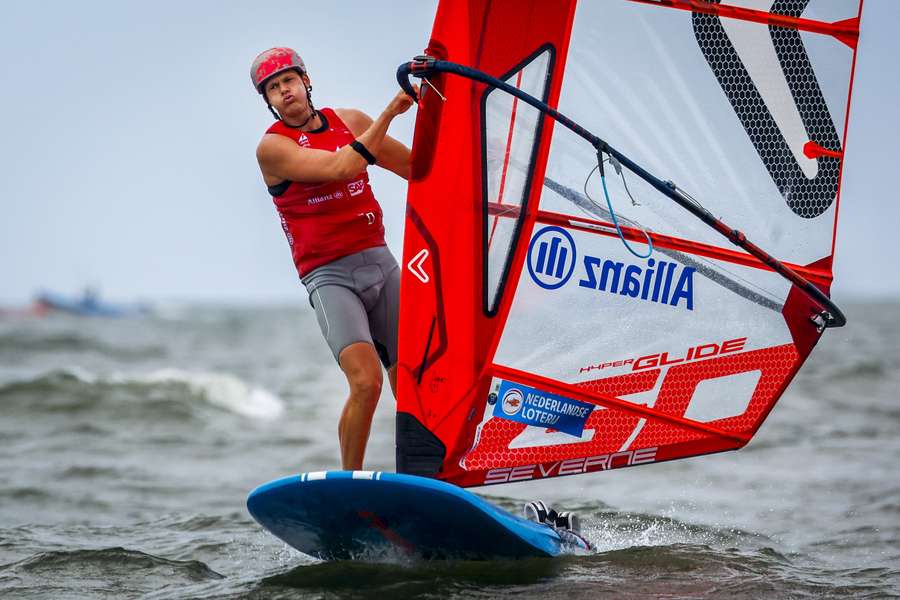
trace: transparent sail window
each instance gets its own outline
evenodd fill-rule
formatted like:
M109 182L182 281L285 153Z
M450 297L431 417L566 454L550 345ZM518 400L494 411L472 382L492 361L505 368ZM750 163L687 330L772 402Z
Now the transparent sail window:
M541 112L504 91L491 88L483 98L483 111L484 227L485 288L484 309L489 316L495 314L501 297L513 252L519 233L524 206L527 200L537 147L540 138ZM550 47L538 51L501 79L533 96L546 100L552 55Z

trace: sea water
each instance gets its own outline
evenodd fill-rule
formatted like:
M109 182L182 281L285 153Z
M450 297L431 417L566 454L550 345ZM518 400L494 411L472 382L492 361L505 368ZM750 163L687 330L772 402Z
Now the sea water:
M246 494L259 483L301 471L340 468L336 428L347 386L319 333L314 314L299 302L297 307L178 307L144 318L112 320L63 317L0 320L0 596L7 598L464 598L731 597L887 597L900 592L900 301L847 305L849 326L827 331L808 362L751 443L742 451L578 477L483 488L478 492L515 513L531 498L580 513L595 555L519 561L421 563L386 555L355 563L321 563L292 549L261 529L245 511ZM366 468L393 470L393 400L386 388L373 425Z

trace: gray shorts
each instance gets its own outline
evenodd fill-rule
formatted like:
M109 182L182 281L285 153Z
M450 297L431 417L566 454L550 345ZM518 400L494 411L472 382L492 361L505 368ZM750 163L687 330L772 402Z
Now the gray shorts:
M336 360L344 348L356 342L366 342L373 345L386 369L397 363L397 349L400 270L396 261L386 246L378 246L341 258L313 270L302 278L322 332Z

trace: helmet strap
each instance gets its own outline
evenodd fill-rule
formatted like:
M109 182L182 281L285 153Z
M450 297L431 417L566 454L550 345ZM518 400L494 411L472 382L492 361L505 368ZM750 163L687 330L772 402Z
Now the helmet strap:
M310 114L306 120L296 128L301 128L306 125L309 121L317 116L318 112L315 108L312 101L311 94L312 86L306 86L306 92L308 105L311 110Z

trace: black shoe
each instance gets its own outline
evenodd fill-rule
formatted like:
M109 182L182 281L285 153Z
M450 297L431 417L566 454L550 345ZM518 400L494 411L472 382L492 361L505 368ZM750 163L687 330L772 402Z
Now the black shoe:
M581 529L580 520L575 513L566 511L556 515L555 522L555 526L558 528L567 530L580 535Z
M541 500L530 502L523 506L523 511L525 519L538 523L543 524L547 522L548 512L548 508Z

